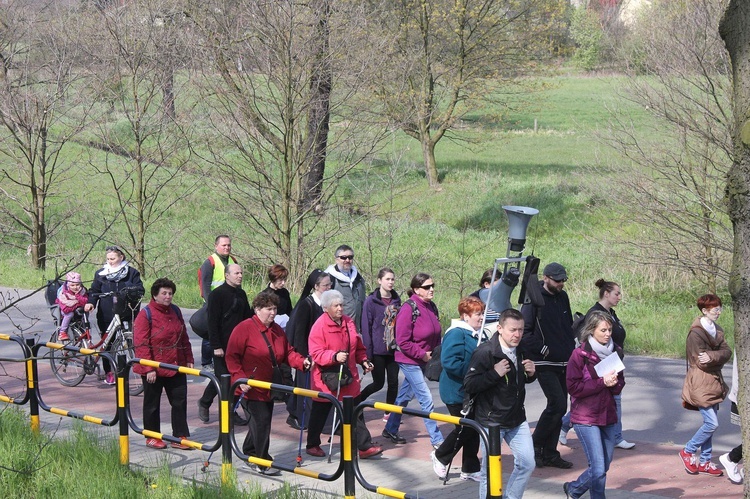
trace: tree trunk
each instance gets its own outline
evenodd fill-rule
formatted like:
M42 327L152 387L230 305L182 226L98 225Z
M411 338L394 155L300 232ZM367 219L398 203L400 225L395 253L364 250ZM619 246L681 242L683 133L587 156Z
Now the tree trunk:
M750 380L750 342L748 337L750 332L750 116L747 111L750 107L750 4L745 0L729 0L719 27L719 31L729 53L732 64L732 96L734 125L733 136L734 154L733 163L728 175L726 188L729 214L734 227L734 247L732 273L730 279L730 292L732 296L735 327L735 344L740 380L738 406L742 420L747 423L742 426L743 452L745 458L750 450L750 402L747 380ZM744 496L750 498L750 481L745 481Z
M310 104L308 116L307 135L304 149L306 156L306 166L302 185L301 204L303 209L311 208L319 202L322 189L325 167L327 142L329 130L330 108L330 99L332 83L329 44L330 30L328 25L330 12L329 0L316 0L311 4L317 21L316 28L318 45L313 60L315 65L311 68L310 85Z
M165 72L166 73L162 84L163 104L163 122L168 123L174 121L176 117L174 87L174 71L169 67Z
M425 171L425 172L429 187L436 190L440 189L439 181L435 157L435 148L436 144L428 134L421 134L421 141Z

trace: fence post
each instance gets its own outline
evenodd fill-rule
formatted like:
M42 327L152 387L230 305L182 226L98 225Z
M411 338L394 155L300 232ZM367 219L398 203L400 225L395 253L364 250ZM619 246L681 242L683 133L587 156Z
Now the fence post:
M344 489L346 499L351 499L355 497L355 482L356 480L353 459L354 452L357 452L354 441L352 437L352 418L354 406L354 400L352 396L344 396L343 401L342 428L342 440L341 445L344 462Z
M231 482L232 460L232 450L230 438L230 418L233 414L231 407L230 400L233 400L233 394L230 393L231 387L231 375L227 374L222 374L220 380L220 437L222 453L222 466L221 481L222 485L227 485Z
M488 487L487 489L488 497L493 499L502 497L502 476L501 453L501 433L500 426L496 423L491 423L488 428L489 445L488 462Z
M129 427L126 406L126 401L129 401L128 393L129 387L128 376L126 376L127 364L127 356L120 354L117 358L117 401L119 421L119 437L120 459L120 464L126 467L129 463Z
M38 377L38 371L36 357L39 349L34 347L34 340L27 337L26 342L28 349L27 353L31 353L26 360L27 382L27 390L29 394L30 414L30 423L33 434L39 435L40 430L39 406L36 389L36 384Z

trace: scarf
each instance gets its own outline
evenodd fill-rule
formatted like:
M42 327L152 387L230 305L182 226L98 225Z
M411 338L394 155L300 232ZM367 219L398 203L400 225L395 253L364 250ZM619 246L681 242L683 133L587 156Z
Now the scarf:
M716 338L716 334L717 332L715 323L705 316L700 318L700 323L703 328L711 337Z
M125 260L124 260L115 267L110 266L109 264L105 264L101 271L98 274L102 276L109 281L118 282L127 276L129 263Z
M601 361L614 352L614 344L611 337L607 345L603 345L596 340L591 336L588 340L589 344L594 352L595 352Z
M332 276L341 281L347 282L350 288L353 288L353 283L357 277L358 272L355 266L352 266L351 275L347 276L337 269L335 265L330 265L325 272Z

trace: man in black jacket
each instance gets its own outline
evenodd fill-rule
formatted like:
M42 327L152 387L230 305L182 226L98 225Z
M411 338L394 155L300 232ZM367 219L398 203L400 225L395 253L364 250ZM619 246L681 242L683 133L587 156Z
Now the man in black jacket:
M210 344L213 350L215 375L220 378L222 374L229 374L225 361L225 353L230 336L233 330L239 323L253 315L246 293L241 287L243 275L242 268L237 264L226 265L224 275L226 281L209 293L207 301L208 331ZM209 383L198 403L199 417L204 423L209 423L209 408L218 392L212 383ZM247 424L245 420L235 416L235 424Z
M524 333L524 323L522 314L514 309L507 309L500 315L497 333L488 341L480 345L473 353L464 382L465 392L474 399L474 419L486 428L490 423L498 423L501 428L501 436L509 446L514 456L514 468L504 488L504 497L511 499L522 497L526 486L535 467L534 449L530 431L525 412L525 384L535 381L535 365L531 360L523 358L517 347ZM481 472L480 498L486 497L487 479L487 453L485 449Z
M562 419L567 409L568 397L566 381L566 369L567 363L575 347L574 333L572 329L573 320L568 295L563 289L568 277L565 269L561 264L554 262L547 265L543 271L543 279L540 283L544 304L540 309L526 303L521 309L525 323L524 334L520 347L524 354L536 364L539 383L547 400L547 405L538 420L533 436L536 463L537 467L549 466L564 469L572 468L573 463L562 458L557 448Z

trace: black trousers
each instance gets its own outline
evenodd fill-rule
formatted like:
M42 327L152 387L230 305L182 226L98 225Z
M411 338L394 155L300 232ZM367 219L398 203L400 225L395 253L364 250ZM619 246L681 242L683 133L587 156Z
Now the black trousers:
M742 459L742 444L740 444L740 445L732 449L729 454L729 460L734 463L739 463Z
M204 407L210 407L214 399L219 394L213 383L209 383L204 390L202 397L199 400L199 404ZM224 357L214 356L213 360L214 362L214 372L217 378L221 379L221 375L229 373Z
M568 399L566 380L566 369L562 367L555 367L537 371L537 380L547 400L547 404L540 416L532 436L535 453L541 451L543 459L549 459L560 455L557 447L559 435L562 425L562 418L567 411Z
M312 403L306 448L317 447L321 445L321 434L331 409L332 404L328 402L323 402L313 401ZM373 446L371 435L365 424L363 413L360 414L357 424L357 430L354 436L356 441L358 450L366 450ZM355 406L362 400L358 395L354 402ZM340 415L336 414L337 426L340 425Z
M248 426L248 431L242 446L242 450L244 454L255 457L272 460L273 459L268 453L270 442L271 427L274 403L271 401L267 402L263 401L249 400L243 398L241 403L250 416Z
M298 396L291 394L288 399L286 404L287 412L292 416L296 418L300 424L307 426L310 420L310 416L312 403L312 398ZM307 389L310 389L310 376L313 375L309 372L304 372L296 369L294 377L294 386Z
M374 355L372 360L374 368L371 372L373 382L364 388L361 393L362 400L366 400L371 395L377 392L383 388L387 376L387 382L386 403L390 404L394 404L397 396L399 387L398 382L399 369L398 364L395 360L393 355Z
M457 425L435 452L436 457L443 465L448 465L457 453L459 449L463 448L462 457L462 464L461 471L465 473L474 473L480 471L481 465L478 456L480 441L479 434L470 427ZM447 404L446 406L449 412L452 416L461 417L462 404Z
M161 433L160 424L160 402L162 390L166 392L171 408L172 435L176 437L186 437L190 436L187 420L187 388L186 375L178 373L174 376L170 377L157 376L155 383L147 383L146 376L142 376L144 389L143 396L143 424L145 429Z

